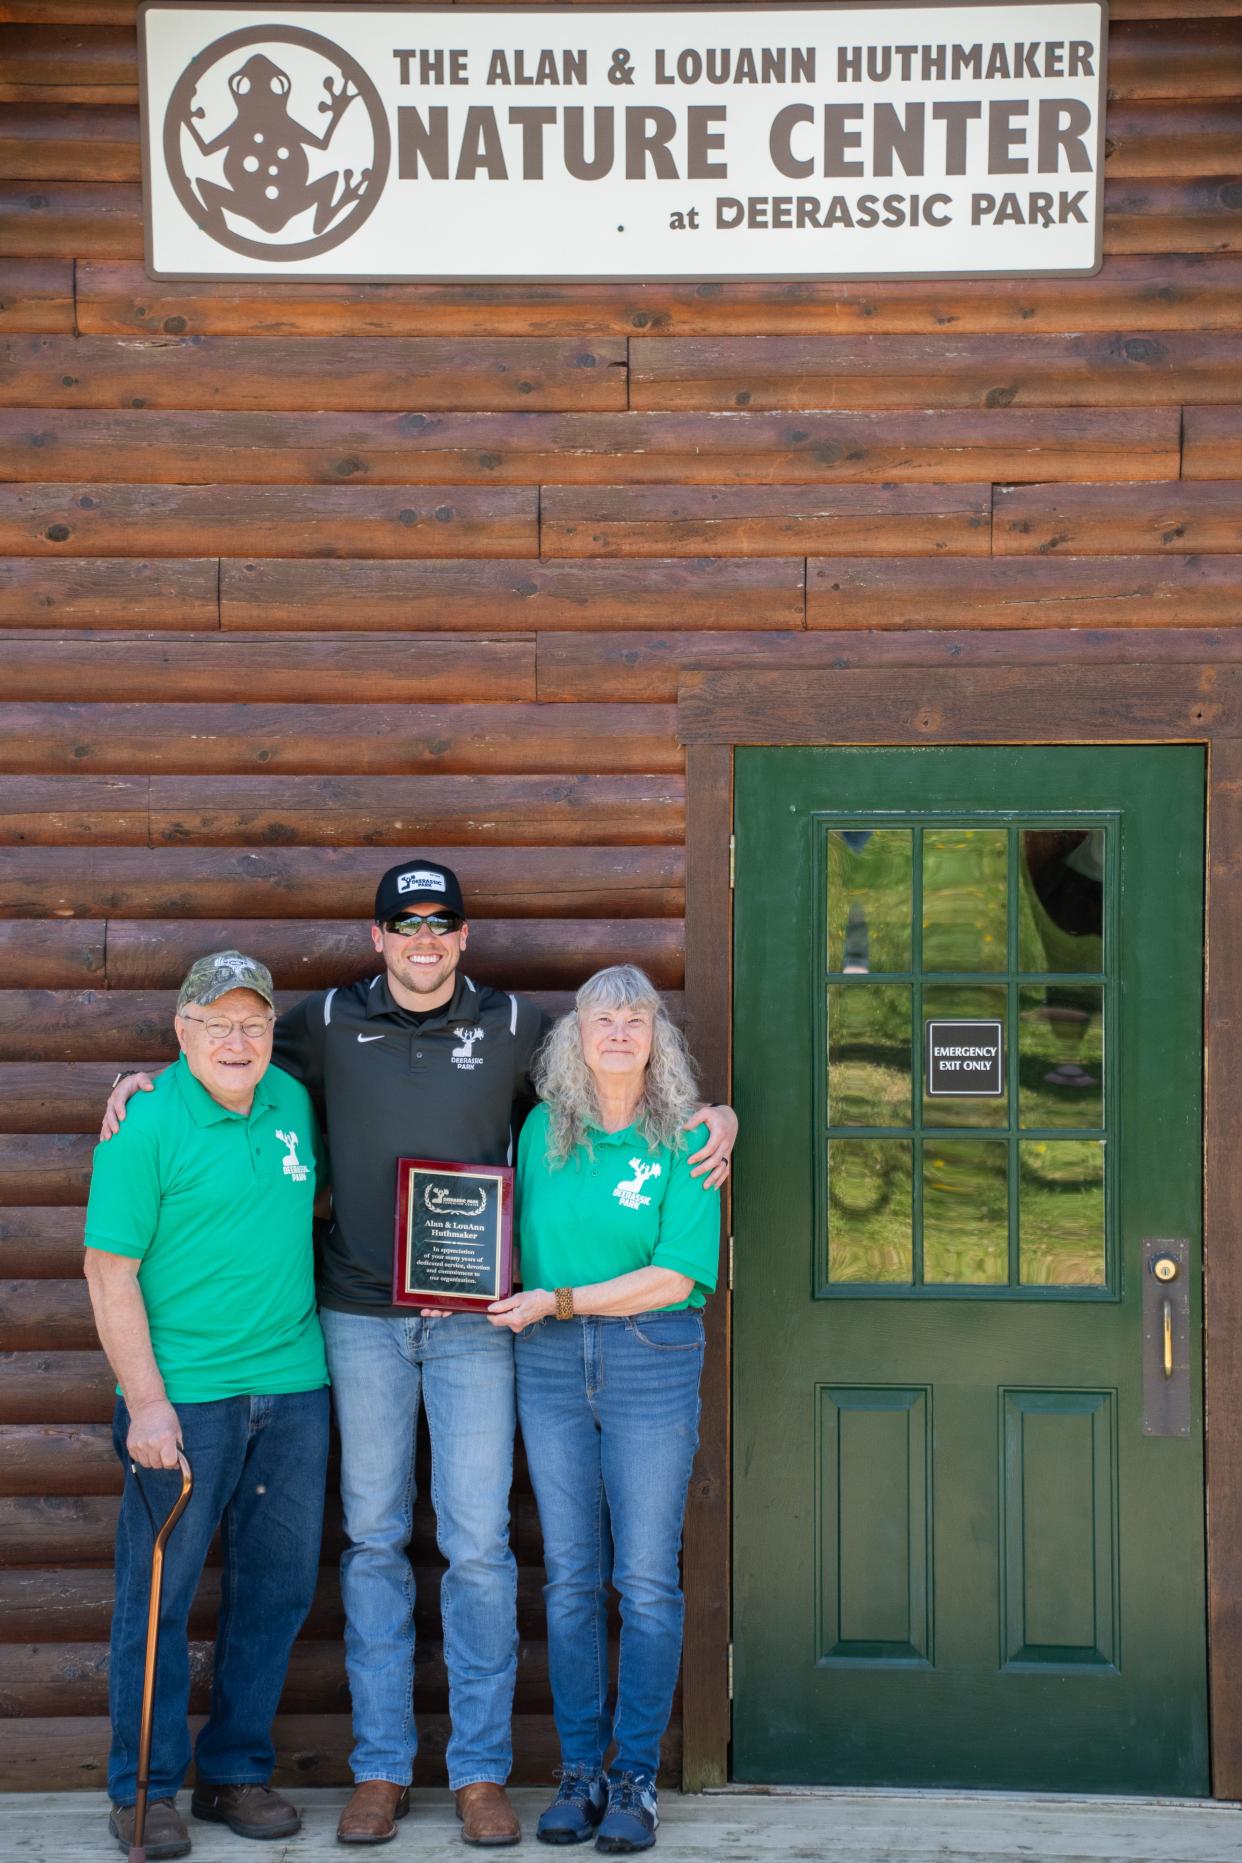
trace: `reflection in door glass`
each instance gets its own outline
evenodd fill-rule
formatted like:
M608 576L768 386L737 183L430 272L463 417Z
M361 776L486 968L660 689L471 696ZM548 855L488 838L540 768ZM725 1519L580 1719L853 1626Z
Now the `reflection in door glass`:
M995 971L1005 969L1007 961L1008 835L1004 829L968 830L953 828L928 828L923 838L923 967L925 971Z
M1105 835L1103 829L1077 830L1025 830L1019 835L1021 895L1019 922L1019 969L1030 972L1097 972L1103 969L1103 908L1105 869Z
M1106 1277L1103 1140L1026 1140L1019 1144L1019 1199L1020 1283L1029 1286L1104 1286Z
M834 1283L910 1283L912 1276L912 1145L908 1139L833 1139L828 1145L828 1240L829 1280Z
M925 1090L927 1065L925 1029L930 1020L961 1019L977 1021L1006 1020L1007 992L1003 987L977 987L966 985L936 985L925 987L922 1000L924 1030L920 1032L920 1072ZM1004 1056L1003 1078L1006 1091L998 1096L955 1097L929 1094L924 1090L923 1101L924 1125L990 1129L1007 1126L1008 1120L1009 1055Z
M911 994L909 986L891 985L836 984L828 989L828 1122L834 1126L908 1126L911 1116Z
M1099 1128L1103 1123L1103 990L1093 985L1051 984L1023 989L1019 995L1019 1121L1026 1129L1065 1126Z
M831 971L855 974L909 971L911 964L912 881L912 836L908 830L836 829L828 836L828 966Z
M1008 1280L1008 1145L1002 1141L973 1140L927 1141L923 1150L923 1276L925 1283L965 1285L998 1284Z

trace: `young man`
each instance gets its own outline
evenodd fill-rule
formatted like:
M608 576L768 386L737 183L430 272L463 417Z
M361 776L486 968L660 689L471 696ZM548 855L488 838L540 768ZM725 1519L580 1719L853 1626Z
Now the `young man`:
M264 965L231 950L197 960L181 985L174 1027L182 1056L132 1110L116 1142L97 1148L86 1216L85 1269L99 1337L118 1381L113 1438L125 1473L116 1544L116 1602L111 1631L109 1829L124 1851L132 1841L153 1534L181 1490L177 1470L182 1447L194 1474L191 1501L167 1542L144 1851L150 1860L184 1857L192 1846L174 1801L190 1761L187 1619L209 1546L222 1527L224 1559L211 1710L196 1742L193 1813L250 1838L278 1838L298 1831L300 1813L267 1786L274 1759L271 1729L292 1645L309 1609L316 1583L328 1436L327 1372L314 1295L312 1220L320 1153L314 1112L305 1088L270 1065L274 1019L272 980Z
M466 1843L491 1846L517 1843L521 1829L504 1790L511 1764L511 1718L517 1654L516 1571L508 1536L515 1412L512 1341L480 1312L425 1318L391 1306L396 1164L401 1155L467 1163L511 1163L519 1120L533 1099L528 1070L547 1023L535 1003L473 982L460 968L470 933L457 875L435 861L414 858L384 873L377 888L371 937L385 970L368 981L313 995L278 1020L274 1059L322 1099L333 1172L333 1220L321 1253L320 1305L342 1447L341 1487L349 1544L342 1560L347 1662L353 1703L355 1792L341 1816L337 1837L349 1845L386 1843L406 1810L417 1735L413 1710L413 1580L407 1554L414 1492L413 1457L419 1406L425 1403L431 1440L438 1543L449 1565L440 1591L452 1729L445 1756ZM711 1139L694 1161L709 1186L725 1177L737 1121L726 1107L707 1114ZM108 1107L111 1116L145 1078L118 1087Z

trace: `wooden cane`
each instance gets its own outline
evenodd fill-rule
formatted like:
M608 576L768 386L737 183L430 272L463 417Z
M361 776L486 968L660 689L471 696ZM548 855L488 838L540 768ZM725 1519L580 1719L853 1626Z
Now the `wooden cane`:
M128 1863L147 1863L144 1839L149 1786L150 1758L160 1611L165 1547L191 1496L193 1480L188 1460L179 1445L178 1458L182 1479L181 1492L155 1538L152 1561L141 1714L133 1840L128 1853ZM134 1479L138 1479L138 1468L131 1462Z

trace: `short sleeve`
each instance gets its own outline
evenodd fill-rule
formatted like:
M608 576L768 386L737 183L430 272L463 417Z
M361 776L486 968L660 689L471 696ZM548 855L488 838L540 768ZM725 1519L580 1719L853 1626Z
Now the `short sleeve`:
M324 1013L326 992L317 992L278 1017L275 1025L273 1047L273 1062L316 1094L322 1090L323 1083L326 1023Z
M720 1195L718 1189L706 1190L701 1180L691 1176L687 1156L700 1147L707 1136L706 1126L697 1127L674 1159L661 1207L659 1236L653 1253L653 1265L690 1276L705 1293L715 1290L719 1264L720 1232Z
M142 1261L154 1237L159 1219L161 1192L158 1145L153 1135L143 1132L131 1118L110 1141L95 1146L85 1225L85 1247Z

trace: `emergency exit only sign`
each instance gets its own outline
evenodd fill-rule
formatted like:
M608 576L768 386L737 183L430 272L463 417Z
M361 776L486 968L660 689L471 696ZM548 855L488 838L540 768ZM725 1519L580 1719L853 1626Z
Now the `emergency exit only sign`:
M926 1072L927 1092L930 1097L998 1097L1004 1094L1004 1062L1003 1025L1000 1020L928 1019L926 1026Z

